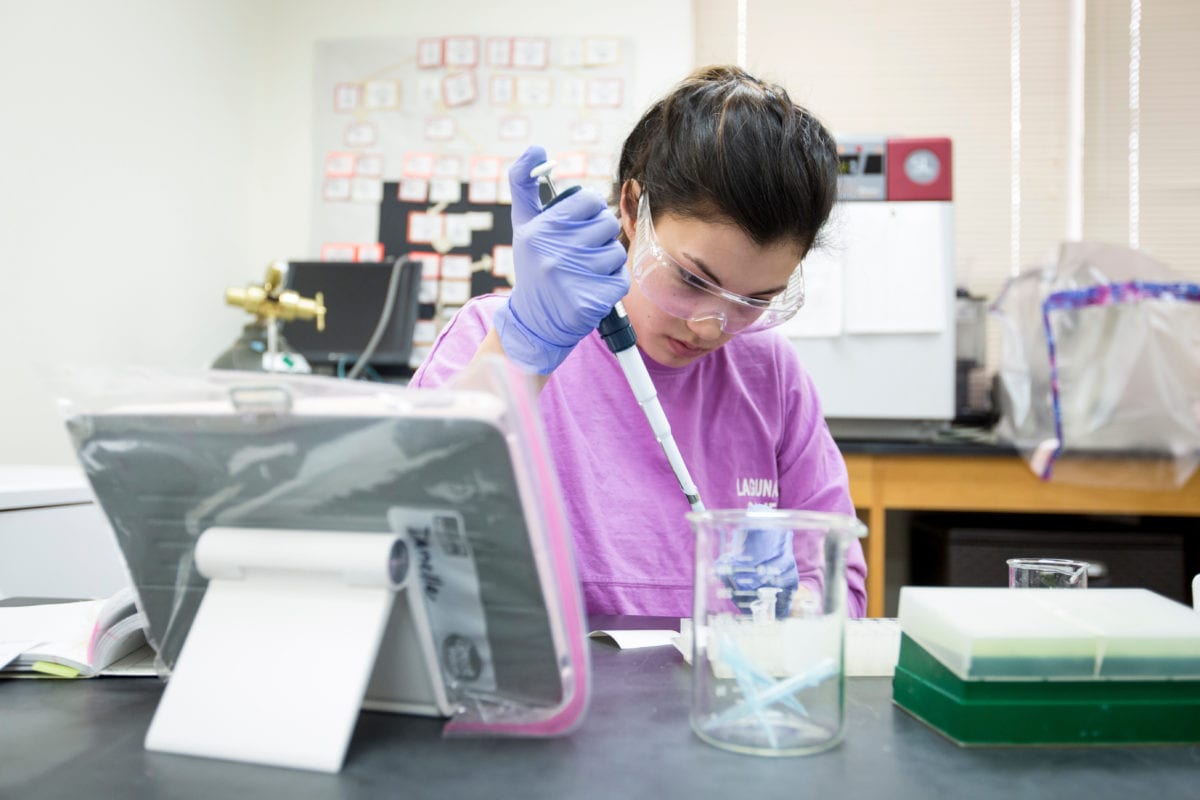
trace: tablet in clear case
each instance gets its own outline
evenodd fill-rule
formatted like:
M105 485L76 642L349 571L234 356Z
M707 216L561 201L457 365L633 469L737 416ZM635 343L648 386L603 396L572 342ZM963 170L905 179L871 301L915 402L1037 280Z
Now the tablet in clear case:
M173 668L207 585L194 562L195 541L209 528L405 534L420 591L398 592L370 683L364 707L448 717L446 734L555 735L572 731L586 712L589 674L582 603L567 522L532 392L511 366L485 361L459 384L472 389L429 390L315 377L217 371L83 370L66 375L65 420L81 463L124 553L163 673ZM313 658L333 657L314 642Z

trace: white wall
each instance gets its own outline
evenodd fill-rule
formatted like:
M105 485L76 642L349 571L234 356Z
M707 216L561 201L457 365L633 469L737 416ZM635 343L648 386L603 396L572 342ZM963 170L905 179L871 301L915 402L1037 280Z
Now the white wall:
M221 305L224 286L246 275L249 254L249 188L253 42L251 19L236 0L184 3L19 2L0 0L0 96L4 103L0 139L0 339L4 346L0 399L0 462L55 464L74 460L44 379L48 367L65 362L137 362L151 364L202 364L229 343L239 320Z
M452 33L514 35L569 35L608 34L635 38L635 84L630 94L632 107L642 108L684 76L693 66L693 21L691 0L609 0L605 2L526 0L486 3L475 0L440 0L432 3L413 0L275 0L256 99L256 148L252 243L263 260L309 250L308 225L314 193L318 191L312 153L314 44L318 39L370 37L416 37Z
M690 0L582 2L507 2L384 0L124 0L120 2L0 0L0 96L4 102L0 136L0 339L6 351L0 381L0 463L70 463L74 459L43 375L53 364L94 362L159 366L204 365L229 345L241 329L240 312L223 306L223 288L259 278L270 259L307 254L311 192L315 191L311 152L313 45L318 39L472 33L575 35L605 33L636 37L637 81L631 97L642 106L692 68L693 28Z

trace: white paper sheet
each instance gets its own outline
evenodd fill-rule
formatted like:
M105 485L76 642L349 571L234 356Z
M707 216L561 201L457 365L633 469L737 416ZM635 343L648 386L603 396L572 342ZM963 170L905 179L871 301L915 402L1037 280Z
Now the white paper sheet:
M844 302L843 279L844 265L841 251L835 247L813 250L806 258L803 265L805 303L797 314L779 329L788 338L833 338L841 335L843 331L843 308Z
M672 645L679 634L672 630L655 630L639 629L637 630L599 630L590 632L588 637L614 644L622 650Z
M859 202L843 204L845 260L845 331L852 334L937 333L946 328L947 257L939 237L943 236L940 219L945 203L889 203Z

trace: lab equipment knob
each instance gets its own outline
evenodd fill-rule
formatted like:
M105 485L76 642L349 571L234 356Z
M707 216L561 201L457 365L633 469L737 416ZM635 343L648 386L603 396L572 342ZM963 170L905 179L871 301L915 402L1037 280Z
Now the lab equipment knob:
M283 289L286 273L286 262L273 262L268 268L262 285L254 284L244 287L230 287L225 290L225 300L228 305L239 307L262 320L281 320L287 322L295 320L315 320L318 331L324 331L326 310L323 292L316 292L314 298L304 298L296 290Z
M277 317L285 321L300 320L316 320L317 331L324 331L326 308L324 304L323 292L316 292L313 299L301 297L295 290L287 290L280 294L278 302L279 307Z

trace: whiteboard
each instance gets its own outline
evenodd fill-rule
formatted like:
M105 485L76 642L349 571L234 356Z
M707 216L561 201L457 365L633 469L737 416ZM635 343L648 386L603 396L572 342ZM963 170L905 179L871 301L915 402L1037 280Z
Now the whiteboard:
M428 202L431 207L466 200L481 203L508 202L507 166L530 144L542 144L559 165L554 172L559 185L588 184L608 196L617 166L618 148L641 110L630 103L635 58L633 38L612 35L578 36L493 36L448 34L443 36L334 40L317 43L314 89L314 188L311 239L312 252L336 260L366 260L378 250L379 209L385 184L393 181L405 202Z

